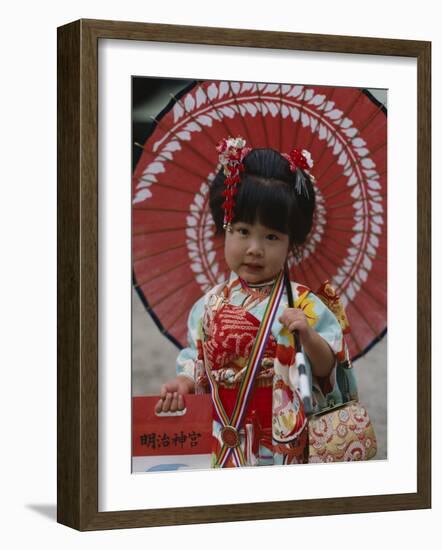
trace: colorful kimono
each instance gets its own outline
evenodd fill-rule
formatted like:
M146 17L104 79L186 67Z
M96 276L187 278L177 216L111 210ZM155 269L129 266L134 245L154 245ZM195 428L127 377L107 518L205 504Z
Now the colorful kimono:
M194 304L188 317L188 336L189 346L181 350L177 359L177 375L190 377L195 383L195 393L211 393L207 370L216 384L223 407L229 418L235 405L239 388L247 366L247 361L257 334L272 288L272 284L249 286L232 271L228 281L213 288ZM256 376L239 434L239 445L248 466L263 465L304 463L308 461L308 437L307 420L299 385L299 373L295 361L295 345L293 336L278 320L288 305L286 292L284 292L269 335L259 370ZM321 300L307 288L292 281L293 304L304 311L309 323L320 336L326 340L335 355L336 362L329 376L320 379L313 376L308 356L304 354L305 364L311 390L313 410L317 412L345 401L337 381L337 365L346 360L346 349L341 325L336 316ZM222 424L213 407L213 425L212 466L217 468L223 441L221 436ZM237 466L231 455L224 466L231 467Z

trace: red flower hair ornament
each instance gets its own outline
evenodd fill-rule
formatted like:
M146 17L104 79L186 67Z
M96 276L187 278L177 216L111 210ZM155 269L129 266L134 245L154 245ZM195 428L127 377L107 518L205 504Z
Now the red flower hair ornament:
M310 170L314 164L310 152L304 149L301 151L295 148L288 154L282 152L281 155L289 162L291 171L295 172L298 167L307 173L312 181L315 182L315 178L310 172ZM296 190L299 194L304 193L308 199L309 195L308 190L306 186L298 179L295 185Z
M225 182L225 190L222 192L225 199L222 205L224 212L224 221L223 225L224 229L230 231L232 230L233 210L235 203L234 198L238 191L238 185L240 182L240 174L244 171L243 158L253 149L246 146L246 140L239 136L235 138L229 137L228 139L224 138L217 144L216 149L219 154L219 161L223 169L223 172L226 177ZM293 149L289 154L280 153L289 162L291 171L295 172L298 167L307 172L310 178L315 181L313 176L309 173L309 169L313 167L313 163L310 153L306 150ZM303 192L308 196L308 191L305 186L298 181L295 187L299 194Z
M222 206L224 210L224 221L223 225L224 229L231 231L231 223L233 219L234 198L238 191L237 187L240 181L240 174L244 169L242 162L244 158L252 149L246 146L246 140L239 136L236 138L223 138L218 144L216 148L219 154L219 161L223 168L224 175L226 176L225 182L225 189L223 193L225 200Z

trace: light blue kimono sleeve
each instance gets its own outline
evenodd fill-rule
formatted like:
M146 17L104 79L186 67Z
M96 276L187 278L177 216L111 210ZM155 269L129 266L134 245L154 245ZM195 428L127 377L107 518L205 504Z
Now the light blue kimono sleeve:
M317 315L317 320L313 327L316 332L327 342L336 356L339 356L342 352L344 344L343 339L343 335L340 323L332 311L314 294L311 291L307 297L314 302L314 310Z
M335 357L335 363L328 377L318 378L313 375L310 361L306 353L304 353L306 368L309 378L312 390L313 406L314 411L317 412L323 409L343 402L343 398L337 380L337 368L340 361L344 355L345 344L341 326L338 320L331 310L313 293L310 291L306 298L308 305L305 310L306 316L312 316L315 320L312 326L315 331L328 343Z
M202 317L204 312L205 296L203 296L193 305L188 316L187 329L187 333L188 345L179 352L176 362L176 372L177 376L185 376L195 380L195 363L198 357L197 342L200 337Z

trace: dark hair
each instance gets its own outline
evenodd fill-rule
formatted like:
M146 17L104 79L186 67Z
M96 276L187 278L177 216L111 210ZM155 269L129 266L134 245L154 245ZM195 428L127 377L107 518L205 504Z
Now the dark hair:
M304 242L312 227L315 197L312 181L306 172L299 168L292 172L288 161L274 149L253 149L243 160L244 168L235 198L235 206L233 212L233 223L240 221L252 224L256 222L283 233L288 234L290 246L299 245ZM222 168L213 180L210 190L209 204L218 234L223 231L224 211L222 207L225 176Z

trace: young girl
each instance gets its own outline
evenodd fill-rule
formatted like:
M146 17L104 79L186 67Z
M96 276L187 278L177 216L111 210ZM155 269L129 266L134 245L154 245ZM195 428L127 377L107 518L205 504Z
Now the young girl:
M288 154L281 154L271 149L249 149L242 138L221 141L217 149L222 167L212 184L210 192L210 208L218 232L225 232L225 260L231 271L228 281L213 288L194 304L188 318L189 346L181 351L177 359L177 377L163 385L156 408L157 412L183 410L186 393L211 393L213 408L212 467L299 463L308 462L308 442L307 419L301 392L300 368L295 360L296 352L302 351L314 412L343 401L336 379L336 363L345 359L345 347L341 327L335 316L316 295L303 285L291 281L290 288L284 288L284 274L288 255L292 248L303 243L311 229L315 200L312 178L308 172L311 162L308 152L295 150Z

